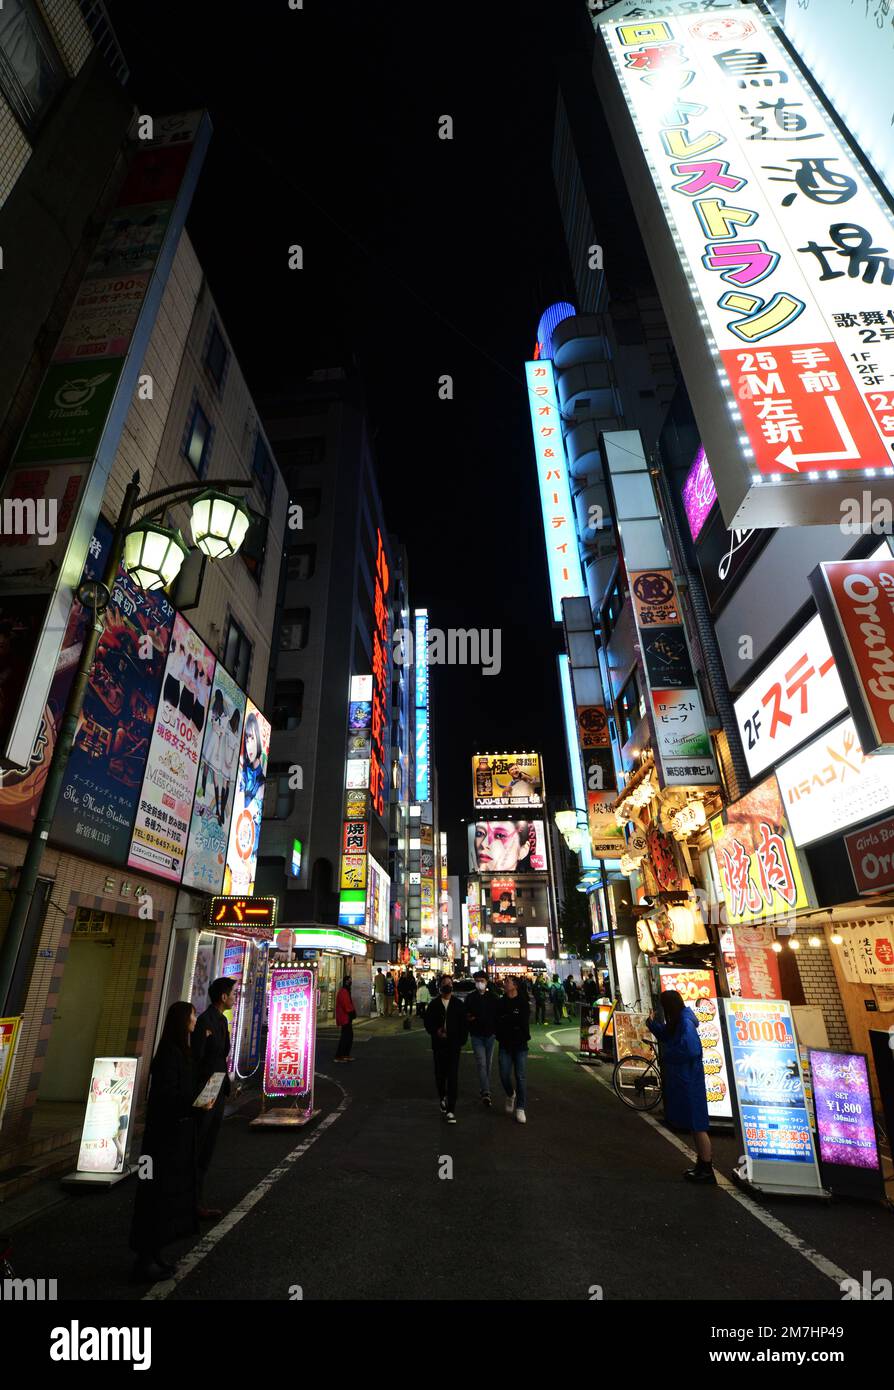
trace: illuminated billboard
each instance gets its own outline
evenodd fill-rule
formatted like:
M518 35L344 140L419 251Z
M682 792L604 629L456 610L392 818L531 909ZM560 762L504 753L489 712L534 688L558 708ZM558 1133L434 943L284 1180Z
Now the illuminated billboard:
M224 893L229 894L253 894L265 788L271 726L252 701L248 700L247 704L237 784L235 788L233 810L224 879Z
M726 921L730 926L787 916L800 909L815 905L804 877L775 778L771 777L709 822L726 909Z
M717 495L705 450L700 446L683 484L682 491L683 502L689 528L693 541L697 540L717 499Z
M562 621L562 598L583 597L585 590L561 426L561 414L556 391L555 376L551 360L526 362L526 377L534 440L535 454L554 620Z
M894 496L894 414L889 404L894 378L894 335L886 334L894 299L885 289L894 273L894 219L768 20L750 7L722 19L690 12L598 26L618 85L610 98L616 142L627 170L638 143L644 155L630 184L653 264L667 268L660 286L683 364L727 527L837 522L840 500L853 492L854 475L874 477L873 491ZM665 220L654 217L656 192Z
M469 825L469 859L470 871L476 873L517 872L540 872L548 869L545 827L543 820L477 820Z
M420 609L415 612L414 626L415 630L414 660L415 670L415 800L420 803L428 802L431 798L430 791L430 729L428 651L428 610Z
M502 755L477 755L472 759L474 804L477 809L541 808L543 803L542 775L539 755L532 753L514 753Z

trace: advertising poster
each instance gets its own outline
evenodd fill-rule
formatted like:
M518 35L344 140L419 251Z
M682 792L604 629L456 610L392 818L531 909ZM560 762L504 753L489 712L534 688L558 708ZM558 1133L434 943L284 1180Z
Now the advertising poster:
M652 1050L649 1044L653 1037L647 1027L647 1014L627 1011L615 1011L613 1018L616 1053L618 1061L626 1056L638 1056L651 1057Z
M494 808L508 810L513 807L538 808L544 804L539 754L508 754L504 755L479 755L473 758L473 774L474 806L479 809Z
M247 703L242 748L227 855L224 889L225 894L249 894L253 892L262 814L271 726L250 699Z
M879 1171L880 1163L866 1057L861 1054L835 1052L809 1048L808 1053L812 1080L819 1152L823 1163L832 1166L842 1166Z
M22 1016L14 1016L0 1019L0 1122L2 1117L14 1060L17 1042L22 1021Z
M797 1040L789 1002L782 1000L724 999L733 1078L736 1091L749 1178L801 1187L820 1187L803 1083Z
M236 982L233 994L231 1008L225 1013L230 1033L231 1046L227 1062L227 1069L232 1075L237 1063L241 1026L243 991L243 979L248 943L237 939L226 939L221 968L221 975Z
M77 1172L121 1173L124 1169L133 1105L138 1064L138 1058L95 1058L93 1066L77 1163Z
M547 870L545 826L543 820L491 821L479 820L469 827L470 857L470 868L472 872L490 873L497 872L538 872Z
M378 941L389 942L390 878L373 857L368 856L368 867L366 911L366 926L367 934L372 936Z
M226 864L226 854L237 779L246 697L222 665L218 662L207 713L183 875L183 885L214 894L221 892Z
M52 842L75 852L100 857L104 862L124 866L127 862L133 823L156 717L160 689L175 613L163 593L142 591L120 570L106 613L104 631L98 645L53 825Z
M286 1097L297 1099L308 1095L312 1097L316 1022L315 992L316 978L315 968L274 968L270 973L267 1051L264 1076L264 1092L269 1097Z
M23 771L11 768L0 772L0 824L29 833L33 826L68 697L80 657L89 619L87 610L75 600L68 620L60 654L44 713L27 768ZM112 529L101 517L91 541L83 574L83 580L102 578L111 544ZM3 612L0 608L0 641L5 634L7 641L7 652L14 641L14 627L4 634ZM12 600L14 610L18 601Z
M198 1016L209 1006L209 988L212 981L212 971L215 947L213 943L206 941L197 947L190 998Z
M696 1016L703 1052L702 1058L709 1115L712 1119L732 1119L732 1105L727 1060L721 1029L715 978L712 970L705 969L679 970L661 967L659 973L662 990L676 990Z
M782 994L778 955L772 948L776 938L775 929L771 926L745 925L729 928L739 989L730 991L746 998L779 999Z
M130 867L146 870L178 883L182 874L199 764L199 754L208 714L216 657L179 613L175 620L134 828L128 863Z
M733 803L719 816L712 818L710 828L726 909L726 922L731 925L791 916L796 909L816 905L808 889L775 778L771 776L743 798Z

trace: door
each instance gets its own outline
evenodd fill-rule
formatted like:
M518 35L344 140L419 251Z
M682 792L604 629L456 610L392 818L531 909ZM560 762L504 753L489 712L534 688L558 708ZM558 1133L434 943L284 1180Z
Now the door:
M84 1102L87 1095L95 1052L95 1044L115 948L113 941L80 940L74 936L71 942L38 1095L40 1101Z

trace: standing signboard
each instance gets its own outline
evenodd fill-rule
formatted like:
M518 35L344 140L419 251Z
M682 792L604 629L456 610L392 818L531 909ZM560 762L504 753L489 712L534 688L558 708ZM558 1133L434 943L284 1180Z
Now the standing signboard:
M848 1196L883 1199L885 1189L874 1119L867 1060L864 1054L809 1048L808 1055L814 1102L819 1156L824 1184L833 1192Z
M294 1108L267 1110L252 1121L252 1125L303 1124L313 1117L317 977L316 964L308 962L299 966L273 967L269 975L268 1029L263 1088L265 1099L290 1099Z
M23 1017L19 1015L0 1019L0 1126L2 1121L9 1084L11 1078L15 1055Z
M139 1062L137 1057L99 1057L94 1060L87 1100L76 1169L63 1180L68 1186L88 1183L112 1185L129 1174L128 1153L131 1135Z
M745 1152L745 1179L761 1192L822 1196L823 1193L806 1101L799 1051L790 1004L785 1000L724 998L723 1005L741 1135Z

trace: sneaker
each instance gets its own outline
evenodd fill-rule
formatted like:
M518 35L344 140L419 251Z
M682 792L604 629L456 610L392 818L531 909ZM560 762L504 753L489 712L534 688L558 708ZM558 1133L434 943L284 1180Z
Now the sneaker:
M454 1124L457 1122L454 1113L449 1111L445 1111L445 1118L447 1123Z
M526 1123L526 1115L525 1110L521 1108L517 1108L515 1112L515 1117L518 1122L523 1124Z
M505 1106L506 1113L510 1114L514 1113L515 1107L515 1095L513 1092L512 1096L507 1098Z
M481 1095L482 1103L489 1108L492 1104L492 1100L491 1096L489 1092L486 1092Z

